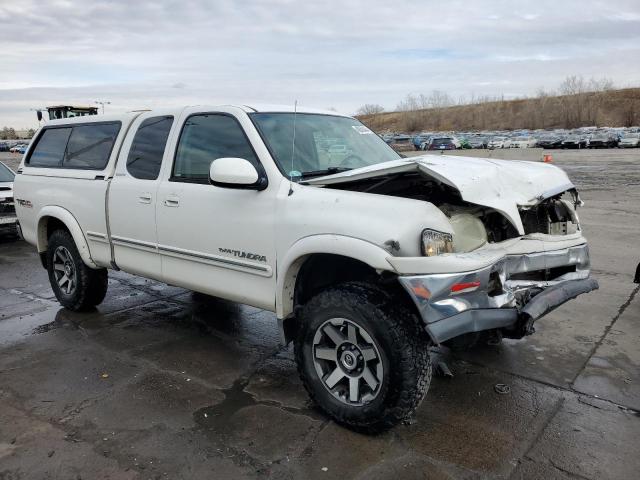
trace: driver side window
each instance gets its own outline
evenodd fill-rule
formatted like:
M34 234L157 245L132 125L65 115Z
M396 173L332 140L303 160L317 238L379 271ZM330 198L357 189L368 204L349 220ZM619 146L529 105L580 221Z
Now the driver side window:
M261 168L255 153L241 126L236 119L229 115L223 114L196 114L187 118L182 130L176 152L171 180L178 181L201 183L208 183L210 163L214 160L225 157L233 157L242 158L248 161L260 170Z

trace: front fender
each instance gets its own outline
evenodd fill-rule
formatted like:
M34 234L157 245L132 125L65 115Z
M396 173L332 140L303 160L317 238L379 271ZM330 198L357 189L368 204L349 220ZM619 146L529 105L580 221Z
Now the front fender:
M37 218L37 248L39 253L45 252L48 246L47 229L47 223L50 218L54 218L62 222L70 232L82 259L85 264L92 268L100 268L95 263L91 257L88 244L80 226L75 217L67 210L59 206L45 206L40 211Z
M304 261L312 254L333 254L351 258L362 262L377 270L394 271L388 260L390 254L383 248L367 241L352 237L330 234L319 234L302 238L292 245L286 253L278 266L276 297L276 313L279 319L285 318L293 312L294 302L294 294L297 275Z

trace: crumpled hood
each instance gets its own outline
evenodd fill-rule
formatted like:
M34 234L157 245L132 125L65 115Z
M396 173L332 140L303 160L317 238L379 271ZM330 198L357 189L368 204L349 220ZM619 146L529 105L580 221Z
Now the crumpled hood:
M306 180L305 183L315 185L329 185L397 173L408 172L417 170L458 190L463 200L475 204L492 208L504 214L522 235L524 231L518 207L533 205L544 199L575 188L565 172L558 167L544 163L512 160L504 160L442 155L424 155L417 157L408 158L378 164L332 175Z

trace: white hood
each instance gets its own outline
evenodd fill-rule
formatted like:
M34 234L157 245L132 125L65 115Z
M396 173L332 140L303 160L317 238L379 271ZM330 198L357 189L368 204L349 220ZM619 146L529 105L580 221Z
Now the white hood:
M458 190L463 200L475 204L492 208L504 214L523 235L524 231L518 207L533 205L544 199L571 189L575 188L564 171L557 167L544 163L510 160L501 160L470 157L439 155L424 155L419 157L415 157L386 162L337 174L305 180L305 183L315 185L328 185L402 172L419 171Z

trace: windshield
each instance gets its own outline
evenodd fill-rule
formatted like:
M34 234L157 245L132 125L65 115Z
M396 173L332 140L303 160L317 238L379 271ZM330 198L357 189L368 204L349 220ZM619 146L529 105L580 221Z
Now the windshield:
M452 139L450 138L435 138L437 139L433 139L431 143L436 146L443 145L447 145L452 143Z
M299 113L295 115L295 152L293 153L293 135L294 113L254 113L249 115L256 126L282 172L287 176L302 177L320 173L363 167L402 158L385 143L380 137L356 120L352 118L328 115Z
M15 174L7 167L4 164L0 163L0 182L13 182L14 180Z
M640 134L628 134L624 135L623 139L638 139L640 138Z

